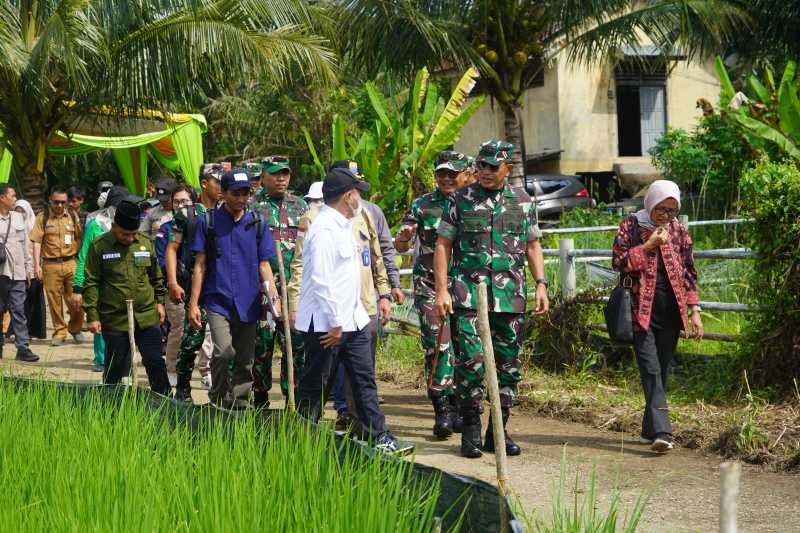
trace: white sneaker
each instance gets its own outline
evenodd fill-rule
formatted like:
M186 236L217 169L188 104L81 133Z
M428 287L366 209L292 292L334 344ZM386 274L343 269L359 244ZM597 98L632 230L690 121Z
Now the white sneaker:
M177 374L172 372L168 373L168 379L171 387L175 387L177 384Z
M208 390L212 387L212 378L210 373L201 377L201 378L200 382L201 386Z
M654 442L653 442L651 446L651 450L658 453L667 453L675 447L671 441L661 438L656 438Z

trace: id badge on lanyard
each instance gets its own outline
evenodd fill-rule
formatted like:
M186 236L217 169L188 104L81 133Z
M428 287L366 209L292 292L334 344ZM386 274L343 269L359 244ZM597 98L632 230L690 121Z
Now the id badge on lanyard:
M362 255L362 265L366 267L370 266L371 258L370 260L371 255L369 249L365 247L365 248L362 249L361 257Z

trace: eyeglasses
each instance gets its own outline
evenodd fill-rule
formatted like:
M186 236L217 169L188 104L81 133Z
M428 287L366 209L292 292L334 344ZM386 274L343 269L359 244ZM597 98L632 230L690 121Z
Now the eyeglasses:
M478 160L477 165L479 169L487 169L493 172L497 172L499 169L499 165L494 165L485 161L479 161Z
M52 204L57 206L60 205L66 205L68 201L52 200L51 201Z
M679 210L680 209L674 208L655 207L653 211L657 214L667 216L673 217L678 214Z
M192 201L191 199L176 199L174 200L173 201L173 205L179 208L184 207L191 206L193 202Z

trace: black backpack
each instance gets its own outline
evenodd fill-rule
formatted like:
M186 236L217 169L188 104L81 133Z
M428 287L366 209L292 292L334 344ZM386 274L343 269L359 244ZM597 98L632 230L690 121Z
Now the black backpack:
M206 254L209 255L209 250L214 251L216 259L221 256L222 252L214 230L214 218L213 214L216 209L207 210L204 214L206 231L205 234L205 240ZM248 222L245 229L256 226L256 231L257 251L263 238L265 224L260 212L248 209L245 214L249 211L252 215L252 220Z

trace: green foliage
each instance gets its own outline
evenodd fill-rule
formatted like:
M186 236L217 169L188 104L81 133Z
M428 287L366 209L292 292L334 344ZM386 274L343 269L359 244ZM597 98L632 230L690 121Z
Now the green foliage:
M702 117L692 132L679 129L670 130L658 140L656 144L650 151L653 163L667 178L679 184L684 191L698 193L700 201L692 215L693 219L706 218L705 208L709 207L713 213L722 212L726 214L735 209L739 194L739 184L741 173L747 166L750 160L750 152L739 127L717 114Z
M765 155L787 157L800 160L800 101L796 95L800 86L800 79L797 75L797 65L792 60L788 62L781 77L780 83L776 84L774 73L769 66L765 67L762 81L753 74L747 78L746 97L743 101L737 101L733 86L721 60L717 57L716 66L717 72L722 82L723 108L725 118L731 122L739 125L753 148Z
M433 164L438 153L452 145L458 138L462 129L485 100L483 95L467 103L467 99L475 83L478 72L470 68L462 77L447 102L439 96L439 86L431 82L426 68L419 71L410 89L391 96L383 95L373 82L366 82L364 89L373 112L372 124L360 132L350 133L341 117L336 116L331 127L332 145L331 160L350 159L357 161L365 178L372 186L371 199L381 206L391 225L397 223L414 197L433 189ZM310 135L306 135L309 151L316 154L315 166L322 176L326 167L319 158L320 151L316 149Z
M89 392L83 397L52 385L34 385L21 389L0 379L0 442L3 452L0 480L5 488L0 495L0 528L4 531L61 531L68 529L87 531L330 531L334 532L431 531L439 485L412 479L409 463L366 456L338 446L332 433L288 416L277 415L267 423L257 413L249 412L227 423L209 418L204 428L194 433L188 424L178 423L129 392L114 406L102 392ZM264 502L264 513L254 507L254 502ZM19 435L25 435L25 446L19 446Z
M797 378L800 365L800 171L796 164L763 161L758 167L748 170L742 178L742 202L745 213L755 219L745 235L745 243L756 252L755 268L750 283L756 300L763 308L763 312L753 315L747 331L747 342L743 344L741 361L755 387L772 387L777 392L788 395L793 392L793 379Z

